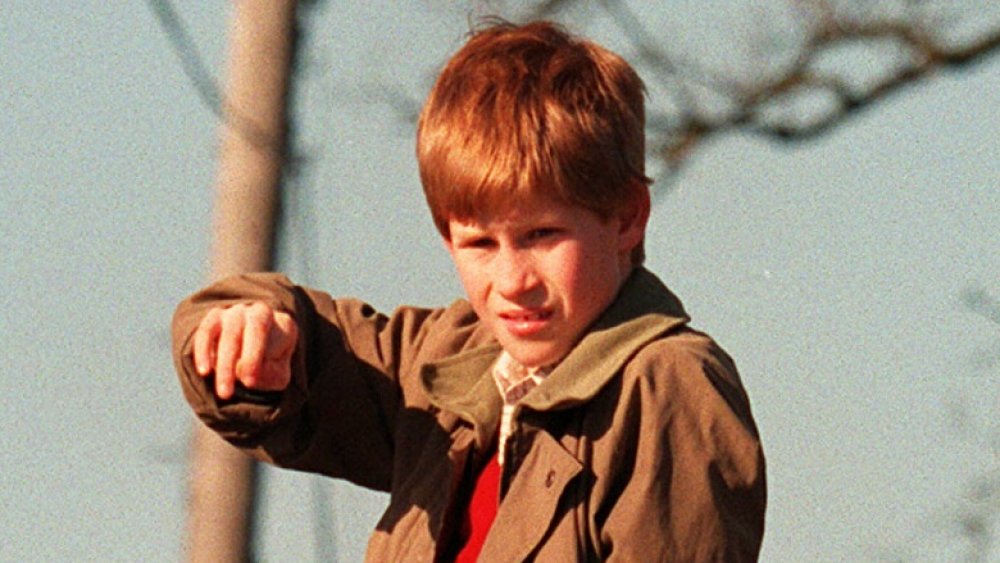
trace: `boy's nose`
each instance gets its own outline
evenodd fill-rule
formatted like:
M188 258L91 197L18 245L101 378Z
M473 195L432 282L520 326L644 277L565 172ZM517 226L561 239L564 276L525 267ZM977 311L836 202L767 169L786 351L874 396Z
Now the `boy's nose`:
M538 282L530 257L515 251L499 252L495 273L495 286L502 296L508 299L513 299L531 290L537 286Z

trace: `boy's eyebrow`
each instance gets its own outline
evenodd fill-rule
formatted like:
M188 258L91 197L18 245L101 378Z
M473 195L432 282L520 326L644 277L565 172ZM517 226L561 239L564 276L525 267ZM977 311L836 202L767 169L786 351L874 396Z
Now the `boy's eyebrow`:
M462 238L469 238L482 236L486 233L486 229L480 226L467 224L460 224L456 225L452 225L450 229L453 238L457 237Z

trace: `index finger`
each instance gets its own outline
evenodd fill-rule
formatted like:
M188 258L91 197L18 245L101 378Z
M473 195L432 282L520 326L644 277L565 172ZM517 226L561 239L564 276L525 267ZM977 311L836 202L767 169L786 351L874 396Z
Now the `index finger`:
M199 324L193 337L192 351L195 367L197 374L204 377L214 370L216 361L216 350L221 329L221 309L213 307L205 316Z

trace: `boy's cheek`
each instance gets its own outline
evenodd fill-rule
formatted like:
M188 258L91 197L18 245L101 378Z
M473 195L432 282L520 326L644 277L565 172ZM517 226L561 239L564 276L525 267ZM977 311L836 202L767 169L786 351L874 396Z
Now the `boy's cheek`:
M456 263L456 271L463 289L466 298L470 303L476 313L480 318L484 318L485 313L486 301L479 276L469 272L467 268L463 268L460 264Z
M486 272L486 268L479 264L465 251L459 249L451 252L451 258L457 274L467 294L471 298L478 288L482 286L487 279Z

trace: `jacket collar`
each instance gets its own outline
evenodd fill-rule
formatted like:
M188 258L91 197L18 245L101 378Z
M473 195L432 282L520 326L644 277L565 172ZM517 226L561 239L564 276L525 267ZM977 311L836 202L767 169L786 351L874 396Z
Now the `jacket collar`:
M520 405L535 410L552 410L568 408L587 402L609 381L640 348L661 335L687 323L689 319L679 299L653 274L644 268L637 268L624 284L615 300L574 348L539 386L524 398ZM498 424L502 402L489 371L501 350L499 344L493 343L423 366L422 383L432 404L457 414L475 426L477 446L488 444Z
M452 356L440 361L423 365L421 373L421 382L431 403L444 410L453 412L473 425L476 433L475 438L476 445L481 449L485 449L491 442L499 423L502 406L502 400L490 372L492 366L501 351L500 345L496 342Z

